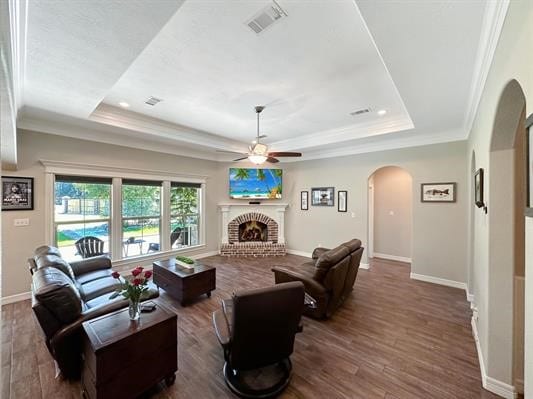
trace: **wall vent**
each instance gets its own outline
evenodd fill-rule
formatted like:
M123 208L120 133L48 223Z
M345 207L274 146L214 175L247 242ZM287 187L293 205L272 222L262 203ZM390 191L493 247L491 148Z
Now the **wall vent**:
M151 96L145 101L145 105L146 104L153 106L154 106L160 102L163 101L162 99Z
M246 23L257 35L266 29L271 26L277 21L287 16L287 14L276 1L273 0L273 2L259 12L250 19Z
M369 108L364 108L366 109L361 109L351 112L350 111L350 115L355 116L367 113L368 113L372 110Z

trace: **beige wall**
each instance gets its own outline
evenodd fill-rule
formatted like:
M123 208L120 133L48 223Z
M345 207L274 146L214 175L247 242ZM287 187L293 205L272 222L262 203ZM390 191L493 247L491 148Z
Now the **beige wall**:
M474 233L475 238L473 260L474 307L479 311L477 324L482 354L488 376L505 384L512 384L512 329L513 263L512 258L496 259L498 250L497 242L489 240L489 235L493 237L502 230L496 223L499 211L504 212L506 204L497 203L495 197L512 178L511 174L502 175L501 169L493 168L492 161L508 163L512 170L513 160L505 154L490 154L492 132L499 100L504 88L512 79L516 79L520 85L526 98L526 115L531 114L533 101L533 58L533 2L526 0L511 1L474 123L469 137L468 153L475 151L477 167L485 168L487 186L485 191L489 212L486 216L481 210L474 210ZM526 302L525 375L526 397L533 396L533 288L533 247L533 223L531 218L526 218ZM507 224L513 217L512 213L507 216ZM514 234L512 229L508 234Z
M35 178L35 209L31 211L18 211L2 212L2 221L3 251L2 255L3 273L2 279L3 297L28 292L30 287L30 276L26 266L26 260L37 246L45 244L45 197L44 169L39 160L48 160L74 162L97 165L104 165L145 170L167 171L171 173L185 173L207 175L206 192L206 247L189 253L192 254L217 250L219 241L217 204L219 196L219 165L214 162L147 151L68 138L58 136L25 131L19 131L18 137L19 153L19 166L16 172L3 171L4 175L30 176ZM13 221L18 218L30 218L30 225L26 227L13 227Z
M349 156L332 159L315 160L285 164L285 180L284 191L286 199L290 205L286 220L286 234L289 248L309 253L318 245L333 247L344 241L355 237L361 239L366 248L367 244L368 212L367 189L368 179L376 170L385 166L398 166L409 172L413 180L412 190L413 204L412 272L419 274L460 282L466 282L467 246L467 222L466 147L465 142L450 143ZM310 206L308 211L300 211L300 191L322 186L333 186L337 190L348 190L348 213L338 213L336 207L316 207ZM457 202L449 204L420 203L420 183L439 182L457 182ZM365 250L363 262L368 262Z
M386 167L380 169L373 174L374 206L374 254L379 254L396 256L411 259L412 233L412 204L413 198L412 179L408 172L398 167Z

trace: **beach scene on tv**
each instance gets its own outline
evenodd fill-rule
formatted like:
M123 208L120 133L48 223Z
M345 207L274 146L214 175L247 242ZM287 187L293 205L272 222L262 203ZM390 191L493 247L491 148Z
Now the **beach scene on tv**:
M242 168L230 168L229 174L230 180L229 184L230 190L230 197L236 199L278 199L282 198L282 169L264 169Z

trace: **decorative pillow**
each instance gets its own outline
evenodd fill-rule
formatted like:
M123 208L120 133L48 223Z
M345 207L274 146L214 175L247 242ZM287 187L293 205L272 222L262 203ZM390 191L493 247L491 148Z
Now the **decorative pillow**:
M63 272L67 276L74 282L75 277L72 269L69 263L59 256L55 255L42 255L35 258L35 260L38 270L47 267L53 267Z

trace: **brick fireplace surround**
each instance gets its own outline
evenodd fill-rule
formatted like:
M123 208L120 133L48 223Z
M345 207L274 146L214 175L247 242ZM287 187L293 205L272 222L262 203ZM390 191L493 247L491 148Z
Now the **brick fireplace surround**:
M242 204L219 204L222 215L222 239L220 250L220 254L224 256L251 256L255 257L274 256L280 256L285 255L286 249L284 235L284 215L287 204L272 203L270 204L252 205ZM267 226L267 241L251 241L243 242L239 241L239 226L243 223L251 221L257 221L263 223Z

